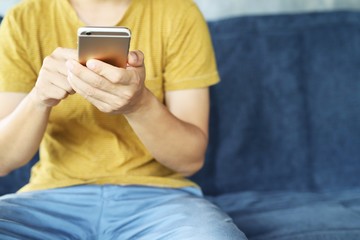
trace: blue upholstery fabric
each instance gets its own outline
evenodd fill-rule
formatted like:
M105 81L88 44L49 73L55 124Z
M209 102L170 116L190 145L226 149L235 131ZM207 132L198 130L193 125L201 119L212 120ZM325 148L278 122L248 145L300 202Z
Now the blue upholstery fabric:
M27 182L29 177L30 169L29 165L27 165L22 168L15 171L5 177L0 177L0 195L2 195L8 193L14 192L17 190ZM2 16L0 16L0 24L2 20Z
M5 177L0 177L0 196L8 193L12 193L16 191L26 183L27 183L29 179L31 166L37 161L38 155L36 155L32 161L30 163L19 169L14 171L7 176ZM0 16L0 24L1 22L3 18L4 17Z
M32 160L26 165L10 173L8 176L4 177L0 177L0 196L8 193L12 193L17 191L20 188L26 184L29 180L31 167L37 162L38 158L38 154L36 154ZM4 17L0 16L0 24L1 22L3 18ZM1 59L0 62L1 64Z
M5 177L0 177L0 196L9 193L13 193L15 192L23 186L29 181L31 167L37 162L38 158L38 154L36 154L32 160L26 165L16 170L15 170Z
M222 82L211 89L211 104L210 141L205 168L194 178L203 188L210 198L230 215L241 230L252 240L325 240L360 239L360 160L360 21L360 12L332 12L325 13L235 18L209 23Z
M239 191L295 191L340 190L359 186L360 160L360 12L332 12L326 13L248 17L240 17L209 23L210 29L212 35L222 82L211 89L211 104L210 143L207 155L206 167L195 178L204 189L205 193L214 195Z
M216 203L232 217L237 225L247 236L249 240L360 240L360 190L352 190L348 191L323 193L297 192L292 191L270 192L245 192L224 194L212 200Z

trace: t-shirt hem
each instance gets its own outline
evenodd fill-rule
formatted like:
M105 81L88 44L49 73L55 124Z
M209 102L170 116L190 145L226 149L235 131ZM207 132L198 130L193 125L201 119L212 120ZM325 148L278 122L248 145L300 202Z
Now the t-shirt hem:
M86 180L88 181L78 180L48 184L38 183L39 184L33 183L29 183L20 189L19 188L18 193L36 191L45 190L68 187L80 185L109 185L107 184L114 185L137 185L153 187L166 188L176 188L195 187L200 189L199 185L192 181L187 179L164 179L160 177L153 177L152 182L147 179L141 180L135 180L136 177L129 177L126 179L122 178L122 180L115 179L111 177L98 180Z

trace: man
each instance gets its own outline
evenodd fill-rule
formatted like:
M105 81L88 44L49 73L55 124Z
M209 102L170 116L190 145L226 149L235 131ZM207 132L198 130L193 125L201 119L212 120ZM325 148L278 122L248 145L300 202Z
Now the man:
M40 146L40 160L33 169L30 183L23 187L19 193L2 197L0 201L0 239L182 239L246 239L227 216L203 198L196 184L185 178L201 169L207 143L209 102L208 86L217 83L218 79L211 43L205 23L195 4L188 0L101 0L25 0L6 15L0 31L0 128L0 174L4 175L28 162ZM126 26L132 30L131 52L128 57L128 68L121 69L91 58L84 66L77 62L76 41L76 30L83 25L100 26Z

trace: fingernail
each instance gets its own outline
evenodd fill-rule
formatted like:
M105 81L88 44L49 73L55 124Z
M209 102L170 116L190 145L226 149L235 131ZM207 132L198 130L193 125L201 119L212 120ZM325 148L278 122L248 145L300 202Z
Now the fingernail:
M95 61L91 60L90 60L86 62L86 66L90 69L95 69L96 68L96 64Z
M74 67L74 65L72 61L70 60L69 59L66 63L66 65L68 69L68 70L72 71Z
M130 54L134 61L137 62L138 61L138 57L136 53L132 52L130 52Z

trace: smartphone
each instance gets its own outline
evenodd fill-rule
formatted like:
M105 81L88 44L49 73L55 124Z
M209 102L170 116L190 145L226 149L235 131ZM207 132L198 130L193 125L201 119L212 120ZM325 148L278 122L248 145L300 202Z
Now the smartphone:
M126 68L127 64L127 58L129 50L131 36L131 32L128 28L124 27L80 27L77 32L78 38L78 58L80 63L84 65L90 59L97 59L105 62L117 67Z

